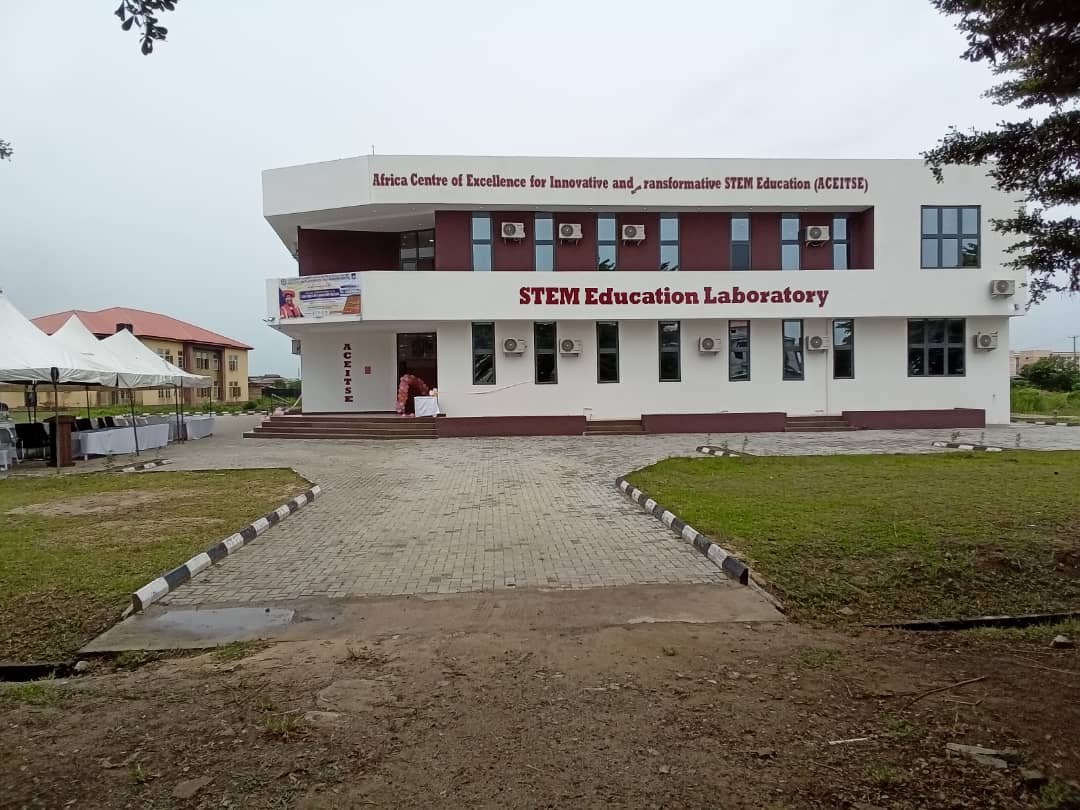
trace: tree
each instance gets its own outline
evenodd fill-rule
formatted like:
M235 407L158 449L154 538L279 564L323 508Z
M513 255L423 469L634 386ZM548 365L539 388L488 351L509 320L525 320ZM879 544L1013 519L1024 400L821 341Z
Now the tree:
M1080 3L1075 0L930 0L939 12L960 17L957 28L965 33L968 46L961 57L972 62L987 62L1003 80L984 94L998 105L1015 104L1024 110L1043 109L1041 118L999 123L995 130L962 132L953 126L935 147L922 154L940 183L943 165L993 163L990 174L1000 190L1022 194L1027 205L1010 218L992 221L994 230L1019 237L1009 249L1014 256L1009 266L1029 271L1031 301L1036 304L1052 291L1080 292L1080 220L1072 216L1048 216L1046 208L1080 204Z
M135 26L142 30L141 51L144 56L153 53L154 43L158 41L164 42L168 32L166 28L158 24L157 14L166 11L174 11L179 0L122 0L114 13L120 20L122 30L127 31ZM0 138L0 160L5 159L10 160L14 153L11 143Z
M1042 358L1023 368L1019 375L1033 386L1048 391L1071 391L1080 380L1080 371L1074 361L1070 358L1059 356L1052 356Z

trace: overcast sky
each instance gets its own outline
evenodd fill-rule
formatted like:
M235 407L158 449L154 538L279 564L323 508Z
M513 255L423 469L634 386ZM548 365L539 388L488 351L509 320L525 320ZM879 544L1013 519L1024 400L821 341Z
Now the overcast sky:
M759 3L708 0L513 3L476 1L372 3L351 0L179 0L177 12L164 15L169 39L147 58L111 14L118 0L0 1L0 137L14 142L15 161L0 163L0 287L31 317L64 309L127 306L164 312L253 344L252 371L296 374L287 339L264 325L264 278L296 274L296 264L261 216L261 169L371 152L392 153L748 157L915 157L951 125L990 125L1004 113L979 97L993 79L987 68L960 61L964 38L923 0L771 0ZM1080 331L1080 302L1061 297L1014 321L1013 347L1072 347L1066 336Z

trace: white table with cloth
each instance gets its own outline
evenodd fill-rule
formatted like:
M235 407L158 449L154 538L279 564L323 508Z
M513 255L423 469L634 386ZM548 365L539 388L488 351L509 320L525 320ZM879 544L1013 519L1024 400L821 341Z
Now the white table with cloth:
M136 449L132 427L79 431L73 435L74 443L73 453L77 456L102 455L116 455L134 453ZM167 446L169 439L169 425L164 423L138 426L134 429L138 436L138 450L144 450Z
M441 412L437 397L427 396L416 396L414 399L414 411L416 417L438 416Z
M215 416L207 414L203 415L192 416L184 418L184 426L187 440L196 440L213 434L215 425Z

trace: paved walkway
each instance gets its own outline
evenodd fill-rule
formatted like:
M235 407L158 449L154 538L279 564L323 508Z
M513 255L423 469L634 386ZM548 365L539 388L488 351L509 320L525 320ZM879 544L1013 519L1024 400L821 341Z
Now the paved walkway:
M668 435L342 442L243 440L239 434L253 423L250 417L223 418L217 437L167 449L162 455L174 459L169 469L289 466L323 487L325 496L165 599L172 606L246 603L305 598L486 591L526 587L570 588L653 583L708 583L735 588L711 563L625 499L612 486L615 476L673 455L692 455L698 443L723 444L757 454L804 454L930 452L933 439L952 439L953 431L868 431L818 434ZM960 440L979 441L1031 449L1080 448L1080 428L1011 426L960 432Z

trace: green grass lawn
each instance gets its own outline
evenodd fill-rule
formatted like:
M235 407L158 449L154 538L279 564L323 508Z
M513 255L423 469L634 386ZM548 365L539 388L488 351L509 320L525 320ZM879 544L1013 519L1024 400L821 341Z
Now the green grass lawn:
M1080 609L1080 452L1016 452L997 454L962 454L669 459L631 474L629 480L699 530L722 542L764 575L797 617L829 621L868 621ZM845 606L854 611L849 620L837 612Z
M61 660L118 618L131 592L165 571L176 566L308 488L309 483L288 469L229 471L171 472L121 475L107 473L10 478L0 481L0 660Z

